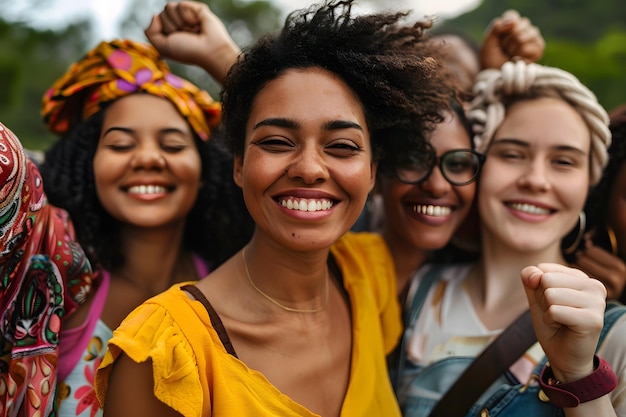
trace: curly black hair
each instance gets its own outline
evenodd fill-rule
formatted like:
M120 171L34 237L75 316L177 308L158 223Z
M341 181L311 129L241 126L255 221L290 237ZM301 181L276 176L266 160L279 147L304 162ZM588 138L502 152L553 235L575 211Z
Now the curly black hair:
M119 222L104 209L97 196L94 177L93 162L104 117L104 109L88 119L78 123L65 137L59 139L47 152L41 168L45 191L49 202L68 211L74 224L78 240L96 265L111 270L123 265L125 258L120 246ZM184 248L202 257L213 269L237 252L252 237L253 223L244 205L242 193L232 179L232 156L223 148L212 141L204 142L194 133L195 144L199 152L202 164L202 184L196 201L187 218L183 241Z
M436 155L436 151L432 145L428 142L428 136L426 136L426 144L416 149L405 149L403 141L394 141L388 145L386 152L381 155L379 162L379 167L377 173L377 178L395 176L396 169L398 165L402 165L409 160L414 163L422 158L425 164L433 161L432 157ZM459 122L467 133L469 139L472 135L470 123L466 116L465 111L458 97L452 96L448 100L448 112L453 115ZM470 139L470 148L474 149L474 142ZM445 111L440 116L445 117ZM393 151L388 150L393 148Z
M397 152L425 145L424 133L432 129L432 124L442 121L442 111L447 105L449 87L439 80L440 65L430 54L430 47L425 43L424 31L432 26L431 21L419 21L412 25L400 23L409 13L383 13L355 16L351 15L352 0L333 0L307 9L297 10L288 16L283 27L278 33L265 35L242 55L239 60L230 70L225 80L222 92L223 120L227 144L235 155L244 155L245 130L254 98L265 85L289 69L322 68L335 74L347 83L362 103L370 132L374 157L377 161L386 152Z
M617 108L610 113L610 123L609 128L611 132L611 144L608 150L609 159L599 182L590 192L586 201L585 212L587 216L587 230L594 230L605 226L609 197L616 177L621 167L626 161L626 105Z

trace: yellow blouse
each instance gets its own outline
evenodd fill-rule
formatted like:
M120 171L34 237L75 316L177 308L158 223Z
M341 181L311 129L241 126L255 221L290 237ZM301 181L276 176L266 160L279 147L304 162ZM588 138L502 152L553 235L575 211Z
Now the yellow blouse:
M200 302L190 299L179 287L185 284L177 284L165 292L147 301L132 312L114 333L109 343L109 349L96 375L96 392L101 405L104 401L111 366L122 351L137 363L152 359L155 397L185 416L224 416L243 415L266 416L317 416L279 391L259 372L249 368L242 361L227 353L212 325L206 309ZM402 331L399 306L397 302L394 266L388 250L382 239L376 235L367 233L349 233L332 247L332 251L342 272L344 286L351 302L353 339L350 380L341 412L341 416L401 416L388 376L385 357L397 343Z

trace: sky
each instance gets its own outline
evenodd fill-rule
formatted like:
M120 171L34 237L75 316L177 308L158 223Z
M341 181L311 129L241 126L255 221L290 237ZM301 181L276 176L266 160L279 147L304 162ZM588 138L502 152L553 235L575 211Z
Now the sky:
M95 36L99 39L111 39L122 36L117 27L117 23L123 15L127 0L49 0L42 4L42 13L34 14L33 22L36 26L44 28L58 28L75 19L86 16L92 17L96 26ZM437 15L443 18L448 18L473 9L479 4L481 0L391 0L386 2L386 8L391 4L394 9L401 10L412 9L415 17L420 18L426 15ZM312 0L270 0L287 12L316 2ZM7 10L2 10L8 19L19 14L24 14L17 1ZM146 24L148 23L150 15L158 12L162 9L162 5L159 9L152 11L148 10ZM29 12L27 15L32 16Z

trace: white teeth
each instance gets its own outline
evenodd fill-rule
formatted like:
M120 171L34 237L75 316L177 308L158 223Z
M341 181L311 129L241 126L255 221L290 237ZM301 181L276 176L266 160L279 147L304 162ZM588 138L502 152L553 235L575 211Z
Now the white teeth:
M134 194L157 194L164 193L168 190L164 187L156 185L138 185L136 186L129 187L128 192Z
M328 210L333 206L333 202L329 200L325 199L315 200L317 199L297 199L290 198L286 199L281 199L280 202L282 206L292 210L305 211L312 212L317 211Z
M545 215L550 213L550 210L533 205L525 203L521 204L522 203L512 203L514 204L510 204L510 207L517 210L531 214L538 214Z
M451 212L451 208L446 206L422 205L413 205L413 211L417 213L435 217L448 216Z

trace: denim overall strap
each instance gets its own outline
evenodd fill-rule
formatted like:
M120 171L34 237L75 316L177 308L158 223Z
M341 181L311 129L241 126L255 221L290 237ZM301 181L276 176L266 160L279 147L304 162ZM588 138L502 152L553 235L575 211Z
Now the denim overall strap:
M427 272L422 276L417 289L411 301L410 307L403 312L404 333L400 343L396 366L396 369L391 372L392 376L391 380L393 388L396 392L403 374L404 368L404 363L406 359L405 350L408 337L407 329L411 329L414 325L430 290L434 283L438 280L440 273L444 267L443 265L437 265L433 264ZM395 376L392 374L395 370Z
M626 306L616 301L608 301L607 304L604 316L604 323L603 328L601 332L596 350L600 347L603 342L606 335L613 325L626 311Z
M414 325L430 290L433 284L438 280L440 273L443 269L443 265L432 265L428 271L424 275L421 279L418 287L412 299L410 308L405 311L404 318L405 329L412 328Z

